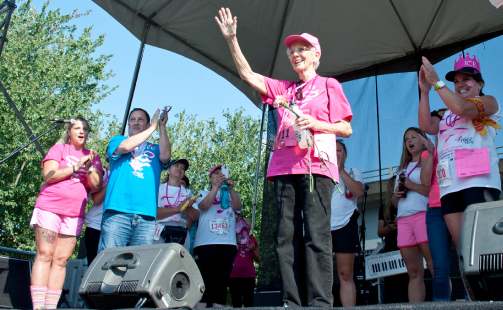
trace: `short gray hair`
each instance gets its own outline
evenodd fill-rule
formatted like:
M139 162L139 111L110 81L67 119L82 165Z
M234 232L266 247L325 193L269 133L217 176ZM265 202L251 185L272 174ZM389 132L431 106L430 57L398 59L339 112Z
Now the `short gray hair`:
M311 47L309 48L312 53L314 57L316 57L315 55L316 49L314 47L309 44ZM317 70L320 64L320 58L319 56L315 65L315 70ZM287 57L289 58L289 55L290 49L291 48L287 47L286 52Z

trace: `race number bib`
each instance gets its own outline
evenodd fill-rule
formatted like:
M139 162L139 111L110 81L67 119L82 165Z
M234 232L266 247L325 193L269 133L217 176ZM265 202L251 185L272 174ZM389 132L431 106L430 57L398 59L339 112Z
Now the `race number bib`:
M162 231L164 227L164 225L162 224L156 224L155 226L154 241L158 241L160 238L160 234Z
M438 164L436 168L436 172L437 180L439 187L446 187L451 185L452 183L452 178L450 173L449 164L449 160L447 157L446 159L442 159Z
M277 133L275 144L275 149L282 148L286 146L295 146L298 142L298 138L288 114L287 115L285 111L284 117L283 115L282 122L280 128Z
M456 174L457 177L466 177L484 174L490 173L490 163L488 151L487 147L483 148L475 149L467 149L455 150L455 154Z
M215 218L210 221L210 231L214 233L221 234L229 234L229 220L225 218Z

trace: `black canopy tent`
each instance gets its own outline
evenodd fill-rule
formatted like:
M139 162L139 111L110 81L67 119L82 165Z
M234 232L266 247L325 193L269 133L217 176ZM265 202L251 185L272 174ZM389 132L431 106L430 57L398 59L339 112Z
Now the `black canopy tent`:
M422 56L426 56L432 63L436 63L459 51L503 34L503 10L496 10L488 0L425 0L421 1L393 0L368 1L364 0L324 0L308 1L280 0L276 1L260 0L237 2L228 0L214 1L180 0L93 0L140 40L141 44L123 122L123 134L132 101L145 45L148 44L180 54L205 66L225 78L241 91L262 111L261 142L266 109L258 93L240 79L226 43L213 19L221 7L229 7L234 15L238 17L238 39L248 61L255 72L277 79L296 80L295 74L286 58L283 41L290 34L308 32L318 37L321 43L323 55L318 73L322 76L334 77L343 82L361 78L386 74L419 71ZM260 144L257 164L252 225L254 225L260 158L262 144ZM379 149L379 168L381 180L380 142ZM377 111L378 136L379 140L379 116ZM377 85L376 78L376 102L378 106Z

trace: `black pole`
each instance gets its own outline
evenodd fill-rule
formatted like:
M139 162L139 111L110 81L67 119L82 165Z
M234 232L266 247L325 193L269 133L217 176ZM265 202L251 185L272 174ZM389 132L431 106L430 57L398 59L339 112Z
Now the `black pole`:
M15 150L10 154L6 157L4 159L0 160L0 165L4 163L7 160L27 147L33 143L37 143L38 140L42 137L46 135L46 134L59 127L62 123L58 123L40 135L34 138L23 146Z
M15 0L11 0L9 1L5 1L4 4L7 3L8 8L9 6L9 11L4 21L4 28L0 41L0 59L2 54L4 45L7 40L7 33L10 23L12 14L17 7L15 3Z
M251 234L253 234L254 230L255 220L256 216L255 215L256 211L257 197L258 188L259 176L260 166L262 147L263 132L264 126L265 116L266 110L266 106L267 105L263 104L262 109L262 117L260 129L259 151L258 156L256 168L255 179L254 197L253 201L252 220Z
M141 42L140 49L138 55L135 69L132 82L130 89L129 95L125 112L122 125L121 135L125 135L125 129L127 124L129 112L130 110L134 94L138 77L141 64L145 46L145 42L146 42L150 26L150 23L147 23L145 26L143 38Z
M29 138L34 138L34 135L24 118L8 93L1 81L0 82L0 91L2 91L12 109L13 109L16 115L23 125L25 129L28 133L29 134ZM35 141L36 146L38 150L42 155L42 157L45 157L45 152L41 146L38 141Z
M380 194L380 204L381 206L383 202L382 199L382 181L381 154L380 133L379 111L378 96L378 90L377 73L377 69L376 67L375 74L375 80L376 100L376 105L377 125L378 145L378 150L379 170L379 174Z

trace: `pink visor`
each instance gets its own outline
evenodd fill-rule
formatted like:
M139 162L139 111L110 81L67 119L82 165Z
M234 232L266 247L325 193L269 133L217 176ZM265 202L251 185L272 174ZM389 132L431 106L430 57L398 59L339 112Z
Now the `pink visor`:
M292 35L286 38L285 40L285 44L288 48L294 41L298 40L301 40L310 44L319 52L321 57L321 48L319 43L318 38L315 37L307 33L304 33L300 35Z
M217 169L221 168L222 166L223 165L219 165L212 167L209 172L209 176L211 177L211 174Z

